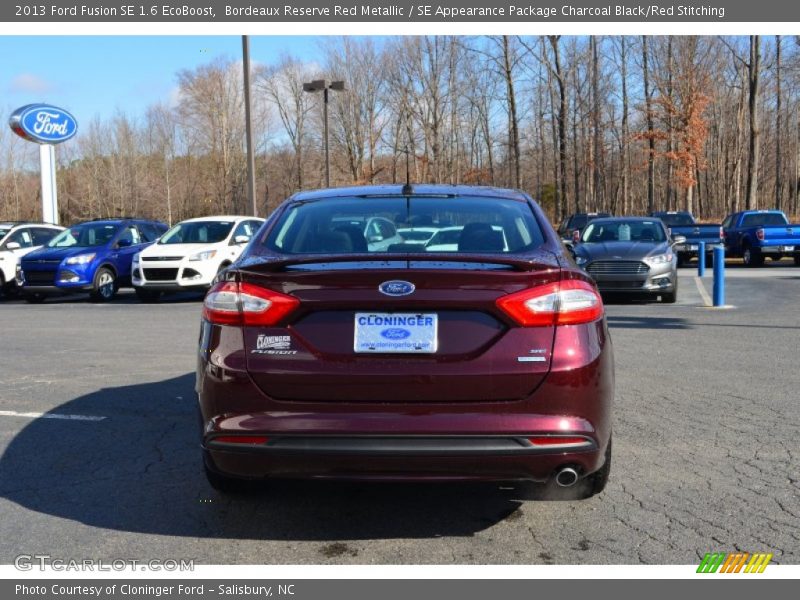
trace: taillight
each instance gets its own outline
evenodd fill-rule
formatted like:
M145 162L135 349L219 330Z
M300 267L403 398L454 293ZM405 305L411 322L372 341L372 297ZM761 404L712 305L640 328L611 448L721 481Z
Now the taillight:
M760 228L756 230L756 236L759 241L764 241L765 239L765 234L764 229Z
M204 301L203 316L211 323L227 325L272 326L279 322L299 306L299 299L248 283L220 282L213 286L208 292Z
M577 244L578 243L580 242L580 236L581 238L580 230L576 229L574 229L572 234L572 238L573 242Z
M214 437L211 441L220 443L237 444L264 444L270 439L266 436L240 435L225 435Z
M537 446L555 447L560 446L565 446L586 445L591 444L591 441L584 437L576 436L536 436L534 437L529 437L528 440L532 445Z
M719 232L719 237L722 241L723 240L725 239L725 235L724 228L721 226L720 225Z
M527 289L504 296L496 300L496 305L520 325L527 327L582 324L594 321L603 316L604 310L601 297L592 285L582 280L566 280Z

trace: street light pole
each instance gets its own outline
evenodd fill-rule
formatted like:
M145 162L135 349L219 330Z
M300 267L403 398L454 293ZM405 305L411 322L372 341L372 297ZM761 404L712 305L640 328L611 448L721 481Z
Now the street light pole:
M345 81L314 80L314 81L302 84L304 92L314 93L319 91L323 91L323 129L324 145L325 167L325 186L330 188L330 173L329 140L328 110L329 90L337 91L341 91L345 90Z
M255 161L253 143L251 104L250 62L249 41L249 36L243 34L242 38L243 52L243 75L246 130L247 170L247 183L248 197L253 217L258 215L255 188Z

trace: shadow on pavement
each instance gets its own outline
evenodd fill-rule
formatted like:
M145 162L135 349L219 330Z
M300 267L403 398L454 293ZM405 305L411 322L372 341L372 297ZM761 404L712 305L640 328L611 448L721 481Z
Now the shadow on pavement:
M106 416L101 422L44 418L32 420L12 440L0 460L0 494L25 508L104 529L173 536L278 540L336 540L470 536L514 514L524 499L544 499L542 486L503 486L492 484L376 484L297 482L272 482L253 494L224 497L210 488L202 472L192 373L169 380L103 389L77 398L58 407L51 413Z
M607 320L610 328L643 329L674 330L685 330L693 328L695 326L685 318L659 317L629 316L615 315L608 315Z

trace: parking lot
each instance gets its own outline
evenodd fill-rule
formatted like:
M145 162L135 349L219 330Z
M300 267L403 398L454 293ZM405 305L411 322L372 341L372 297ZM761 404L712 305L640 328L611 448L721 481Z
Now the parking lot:
M706 551L772 551L776 564L800 561L800 453L797 441L800 337L800 270L787 260L757 269L728 266L727 302L736 308L715 310L704 305L711 292L711 272L698 284L694 269L681 269L677 304L609 302L607 308L616 359L617 392L614 411L614 466L606 492L584 502L557 502L537 497L537 490L526 486L279 483L255 494L229 498L210 489L200 466L193 385L200 302L197 296L179 296L155 305L140 304L128 290L113 303L97 305L75 296L32 306L16 300L0 303L2 366L0 373L0 515L0 563L11 563L17 554L45 553L57 558L185 558L211 564L582 563L697 563Z

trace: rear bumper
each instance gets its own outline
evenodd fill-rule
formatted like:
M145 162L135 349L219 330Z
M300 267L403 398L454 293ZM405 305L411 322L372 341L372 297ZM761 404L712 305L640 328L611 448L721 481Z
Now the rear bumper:
M522 436L469 436L273 436L264 444L237 444L217 443L212 436L203 445L205 461L209 468L224 475L250 479L275 478L293 478L404 481L499 481L522 480L547 481L561 468L569 465L582 474L591 473L602 466L603 456L593 438L587 435L585 444L558 450L534 447Z

